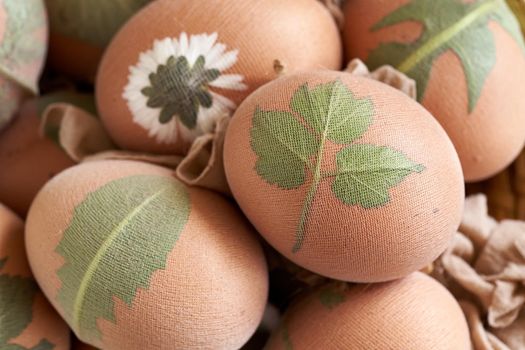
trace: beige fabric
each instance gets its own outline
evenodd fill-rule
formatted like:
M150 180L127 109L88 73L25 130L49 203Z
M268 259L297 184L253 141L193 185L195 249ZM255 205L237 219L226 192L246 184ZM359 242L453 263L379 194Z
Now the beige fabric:
M230 117L225 116L219 119L214 132L200 136L195 140L186 156L170 155L156 155L118 150L109 137L100 121L83 110L71 105L63 103L51 104L45 111L40 129L42 134L49 130L58 130L58 142L70 157L77 162L100 160L105 159L142 161L175 169L175 176L188 185L207 188L230 196L230 191L225 178L222 157L222 150L225 134Z
M387 65L382 66L372 72L370 72L365 64L359 59L352 59L349 63L345 71L357 76L367 77L384 83L401 91L413 99L417 99L416 86L416 82L412 79L397 70L391 66Z
M484 195L476 195L467 198L463 221L451 247L437 260L433 274L436 278L446 285L460 302L469 322L471 333L476 350L494 350L498 349L525 350L525 222L506 220L498 223L488 216L487 200Z
M230 120L230 116L223 116L216 124L215 132L206 134L199 137L194 141L187 155L182 160L176 170L176 175L180 180L188 185L203 187L231 196L231 192L225 176L223 160L223 148L225 135Z
M57 103L49 105L43 113L40 131L42 135L46 134L48 130L58 130L58 141L67 154L75 161L79 162L89 155L114 148L113 144L98 121L86 111L82 109L66 103Z

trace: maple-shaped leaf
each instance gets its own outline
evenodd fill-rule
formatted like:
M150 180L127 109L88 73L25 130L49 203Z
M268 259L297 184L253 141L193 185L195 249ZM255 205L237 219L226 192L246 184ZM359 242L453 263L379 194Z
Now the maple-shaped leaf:
M81 339L89 343L99 342L101 338L100 331L97 327L97 319L104 319L114 322L114 298L118 298L131 307L138 289L148 289L151 277L155 271L165 268L167 256L173 249L188 219L190 210L190 201L185 185L172 178L148 175L138 175L115 180L88 194L83 202L75 208L72 219L56 250L65 260L65 264L56 272L62 283L57 298L63 310L67 321Z
M395 10L373 26L371 30L375 31L390 27L400 23L417 21L423 25L422 36L412 43L401 43L397 42L383 43L371 52L367 59L367 63L372 70L384 64L390 64L417 81L418 100L422 99L426 90L434 61L441 55L448 51L454 52L461 60L468 88L468 107L470 113L475 107L488 75L496 63L496 49L493 35L488 26L490 21L496 21L511 35L521 47L525 48L518 24L504 0L481 0L469 3L462 0L411 0L409 3Z
M0 275L0 348L4 348L9 340L13 339L20 335L28 326L32 320L32 310L34 297L38 290L36 283L33 279L19 276Z
M266 110L256 107L251 130L251 146L257 157L255 168L258 174L270 184L287 190L297 188L306 184L307 174L311 173L311 179L308 184L309 188L303 204L296 233L296 241L292 251L297 252L303 245L309 213L321 181L332 180L333 195L347 205L359 205L364 208L371 208L387 204L390 200L389 190L411 173L424 171L424 167L411 161L400 152L385 146L352 144L368 130L373 121L374 107L372 100L368 98L358 98L339 80L309 88L308 84L301 85L295 92L290 102L290 111ZM347 146L336 154L337 171L327 172L322 169L325 147L328 142Z

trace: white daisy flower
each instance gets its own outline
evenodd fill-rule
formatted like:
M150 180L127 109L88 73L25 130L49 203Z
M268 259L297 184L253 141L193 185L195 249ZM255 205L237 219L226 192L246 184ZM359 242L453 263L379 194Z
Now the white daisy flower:
M167 38L155 41L151 50L141 53L137 64L131 67L127 85L124 89L123 95L133 116L133 121L148 131L149 136L154 138L160 143L173 143L180 137L187 141L192 141L196 136L212 130L218 117L225 114L230 114L236 107L233 101L219 94L213 88L244 91L248 87L243 83L244 77L239 74L222 74L222 72L230 68L237 62L238 50L227 51L224 44L217 42L218 33L194 35L189 36L183 32L179 38Z

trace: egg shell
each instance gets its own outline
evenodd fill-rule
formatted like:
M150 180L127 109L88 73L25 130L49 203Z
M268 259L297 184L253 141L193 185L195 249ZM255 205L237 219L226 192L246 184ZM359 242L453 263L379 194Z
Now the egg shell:
M50 37L49 60L50 64L56 71L64 73L75 78L90 82L94 81L98 65L102 56L104 49L121 26L138 10L151 0L74 0L45 0L49 15L50 27Z
M105 53L97 77L96 88L98 105L102 119L114 141L123 149L159 153L185 153L196 135L211 130L213 121L224 113L216 108L224 105L230 110L258 87L275 78L282 72L290 73L300 70L317 68L340 69L342 61L342 51L340 35L335 23L325 7L315 0L263 0L259 1L181 0L159 0L145 7L128 22L115 37ZM150 135L150 126L144 127L136 123L127 101L123 96L131 68L139 63L139 55L152 49L155 41L170 38L181 40L182 33L187 33L191 40L191 35L217 35L218 46L206 57L210 65L212 56L225 58L216 67L229 67L228 62L235 62L230 68L220 69L224 85L226 74L241 75L243 85L231 88L204 87L218 95L212 96L214 110L199 107L199 123L196 128L183 128L177 115L166 124L158 125L159 129L171 128L176 131L164 142ZM148 108L144 104L138 113L144 118L159 119L161 108ZM147 99L141 92L136 91L134 100ZM201 45L191 55L200 53L208 45ZM139 80L147 87L147 75ZM229 77L227 81L235 81L238 77ZM187 95L186 91L179 93Z
M4 129L9 123L15 115L20 105L22 100L28 95L27 91L15 82L0 75L0 131Z
M346 289L337 289L332 285L319 288L300 298L284 315L281 326L272 336L266 346L265 350L296 349L307 350L311 349L394 350L412 350L431 349L435 350L464 349L471 349L471 344L468 326L460 307L452 295L436 281L421 273L415 273L403 279L387 283L350 286Z
M21 346L31 350L41 343L42 349L52 348L58 350L66 350L70 348L69 341L70 330L47 301L34 280L27 261L24 244L24 223L4 205L0 204L0 310L2 310L0 326L0 338L2 346Z
M255 331L263 315L268 291L268 278L265 258L251 227L234 207L222 197L214 193L194 188L188 188L173 177L170 170L144 163L128 161L101 161L84 163L69 169L52 179L39 193L30 210L27 223L27 248L31 266L46 295L82 341L98 348L109 349L227 349L240 348Z
M511 9L518 20L520 24L522 32L523 33L525 34L525 1L521 0L506 0L510 8Z
M38 92L38 81L44 62L47 45L47 17L42 0L29 0L25 1L13 0L0 0L0 129L13 117L23 98L28 94L34 94Z
M93 104L92 96L61 92L30 100L24 103L12 124L0 134L0 185L0 201L6 204L21 216L25 217L32 201L42 186L52 177L63 170L75 164L75 163L53 139L46 135L42 136L39 131L42 114L47 106L54 102L67 102L75 104L89 110L89 104Z
M263 237L282 254L298 265L327 277L354 282L377 282L403 277L426 266L441 254L448 245L460 222L464 198L463 178L457 154L445 132L426 110L402 93L376 81L339 72L318 71L283 77L262 87L247 98L234 114L225 138L224 153L225 172L233 194L245 214ZM302 96L306 102L297 108L307 110L301 114L294 108L292 98L303 94L306 86L311 95ZM311 120L323 120L323 129L316 134ZM348 165L339 165L338 157L348 160ZM305 129L292 125L295 119L304 125ZM324 99L314 92L325 89ZM297 160L293 151L308 160ZM307 137L313 137L312 146L307 145ZM332 84L338 84L342 92L335 87L325 90ZM306 155L300 154L306 149L312 150ZM264 116L274 118L259 122ZM327 138L323 145L323 133ZM326 106L328 113L321 112Z
M463 30L454 31L454 35L469 35L460 48L471 63L477 82L468 83L463 63L456 51L448 49L436 56L432 63L418 65L410 71L404 71L401 64L393 63L391 54L399 52L392 48L388 54L377 55L372 65L392 64L416 80L421 94L419 100L438 120L451 138L460 157L465 178L469 182L483 180L499 172L512 162L524 146L525 138L525 99L522 94L525 89L525 52L517 23L502 0L489 1L459 20ZM371 65L370 57L377 50L392 42L403 44L417 43L427 27L413 19L416 15L407 14L410 20L376 30L371 29L378 23L397 10L408 4L422 3L427 0L356 0L347 2L345 10L346 19L344 31L345 51L348 59L357 57ZM479 22L488 6L498 5L489 9L492 13L496 8L506 13L505 26L515 28L516 39L496 20L488 21L486 33L479 33L484 24ZM426 12L425 19L429 26L436 27L455 11L434 13ZM477 84L481 84L480 96L470 109L469 104L469 88L475 91ZM424 50L411 51L407 50L406 63L410 57L427 58L429 53ZM426 46L433 44L441 50L443 43L442 38L435 36L425 41ZM421 82L427 71L429 75L427 87L423 87ZM488 65L489 69L485 80L481 69ZM469 46L464 43L469 41L482 44ZM494 47L490 47L485 41L493 41ZM475 21L468 25L464 24L471 20ZM470 5L480 1L469 1Z

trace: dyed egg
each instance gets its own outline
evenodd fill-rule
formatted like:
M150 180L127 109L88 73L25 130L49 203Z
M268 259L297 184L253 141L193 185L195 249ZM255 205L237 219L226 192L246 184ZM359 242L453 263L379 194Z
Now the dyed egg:
M281 326L272 336L266 346L265 350L287 350L291 349L310 350L322 349L327 350L343 349L362 350L391 350L426 349L441 350L460 349L464 350L471 349L469 330L464 316L460 307L452 295L441 285L430 277L420 273L415 273L401 280L388 283L339 287L335 285L329 285L319 288L299 299L284 315Z
M340 35L332 17L322 4L314 0L262 0L258 1L158 0L147 6L129 21L115 37L105 53L97 76L96 89L99 111L110 135L121 148L136 151L184 154L197 136L213 130L216 119L232 112L240 102L258 87L284 73L316 68L340 69L342 52Z
M50 27L50 39L49 60L54 69L80 79L94 81L99 62L105 48L118 30L132 15L151 0L45 0L49 15Z
M265 239L282 254L295 263L318 274L337 279L359 282L378 282L402 277L427 265L443 252L460 222L464 198L463 178L457 154L445 132L426 110L401 92L375 81L340 72L319 71L283 77L260 88L244 101L234 114L225 138L224 162L227 179L235 198L246 215Z
M20 215L25 217L32 200L43 185L53 176L63 170L75 164L72 159L68 156L55 140L56 130L50 130L49 134L42 136L39 132L42 114L47 106L54 102L69 102L92 111L93 100L92 96L69 93L57 93L28 101L24 103L12 125L0 134L0 185L0 200L14 210Z
M70 333L69 329L46 300L33 278L27 261L24 244L24 226L22 221L6 207L0 204L0 349L66 350L70 348L69 339Z
M454 0L442 0L437 7L435 0L356 0L347 2L345 10L346 18L344 33L347 58L362 58L372 69L388 63L417 81L418 99L442 125L452 140L459 155L466 181L477 181L490 177L509 165L525 144L525 78L525 48L518 23L503 0L470 1Z
M0 0L0 129L7 124L17 110L19 105L25 96L38 93L38 81L44 62L47 45L47 18L44 5L42 0Z
M525 35L525 1L523 0L506 0L509 6L515 15L519 22L521 27L522 33L524 33Z
M84 163L64 171L49 182L38 194L29 212L26 233L28 256L35 275L45 293L81 341L101 349L236 349L241 347L256 330L265 309L268 289L267 267L262 250L252 229L239 212L226 199L212 192L187 187L173 177L170 170L144 163L128 161L102 161Z

